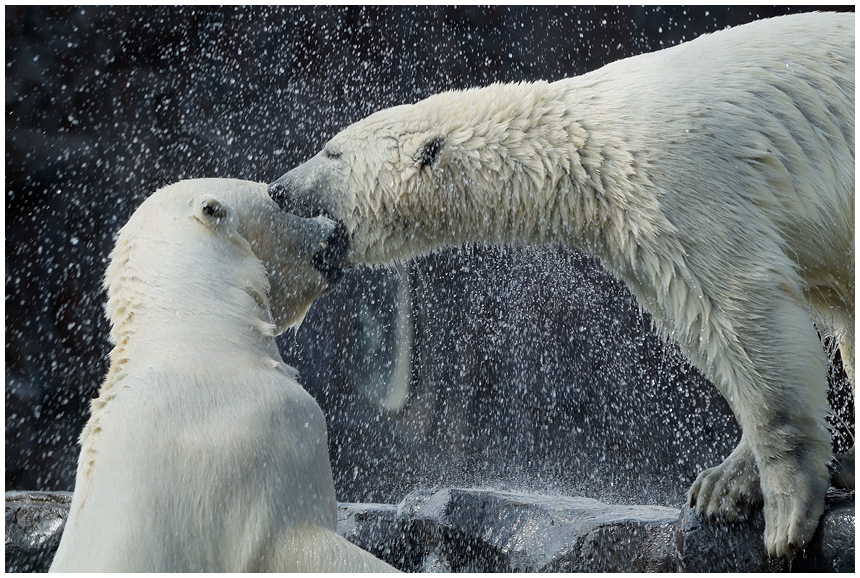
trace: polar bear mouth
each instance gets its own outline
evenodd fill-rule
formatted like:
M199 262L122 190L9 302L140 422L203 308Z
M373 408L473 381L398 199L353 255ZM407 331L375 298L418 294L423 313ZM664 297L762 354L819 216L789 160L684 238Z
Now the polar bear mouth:
M333 232L325 241L320 244L320 250L313 255L312 260L313 265L331 285L338 282L342 276L345 257L348 251L349 245L346 229L342 223L337 222Z

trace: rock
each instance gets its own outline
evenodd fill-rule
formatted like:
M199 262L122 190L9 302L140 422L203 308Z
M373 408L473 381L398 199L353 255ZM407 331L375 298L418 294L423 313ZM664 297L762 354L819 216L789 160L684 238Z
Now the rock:
M673 572L855 571L855 530L854 491L829 490L826 511L811 545L790 563L770 560L765 553L762 537L764 522L759 510L748 523L728 525L712 524L696 517L688 507L677 509L651 505L626 506L606 504L589 498L529 494L482 489L449 488L411 492L399 505L339 503L337 533L406 572ZM6 572L46 572L59 541L72 494L61 492L6 492Z
M406 535L423 549L424 566L413 569L418 571L471 572L500 572L669 571L677 569L672 539L678 511L660 506L612 506L587 498L530 495L483 490L445 489L434 493L421 491L409 495L398 507L398 517Z
M20 492L14 491L5 493L5 572L47 572L59 543L67 516L72 494L67 492Z
M763 539L764 524L763 513L759 508L750 520L744 523L732 524L723 524L713 523L697 516L689 506L683 506L675 530L676 547L679 553L681 571L689 572L771 572L781 570L783 566L777 561L770 560L766 552Z
M397 506L382 504L339 503L337 517L337 533L353 543L401 569L412 565L407 562L410 558L410 549L405 546L397 519Z
M822 572L826 571L837 572L854 572L856 547L855 536L855 507L853 491L831 489L828 493L826 510L812 543L805 553L794 561L792 569L796 571Z

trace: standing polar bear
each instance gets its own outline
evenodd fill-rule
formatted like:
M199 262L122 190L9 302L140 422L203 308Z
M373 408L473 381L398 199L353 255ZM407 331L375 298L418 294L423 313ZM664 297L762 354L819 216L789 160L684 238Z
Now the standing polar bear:
M295 380L295 371L282 361L275 342L276 332L299 322L312 301L324 292L337 274L336 255L323 249L336 231L331 221L301 219L282 213L266 194L266 185L223 179L183 181L157 191L142 204L120 232L106 276L113 347L109 372L81 437L82 447L70 513L51 570L68 572L263 571L385 571L394 569L336 534L336 504L324 416L315 401ZM266 269L276 271L282 286L270 287Z
M613 63L595 72L562 81L512 84L438 94L420 102L375 113L333 137L319 154L270 185L270 195L287 211L306 216L324 214L344 224L349 245L346 259L352 263L386 263L461 243L560 244L592 254L627 285L664 335L673 339L728 400L744 432L739 445L721 465L701 473L688 494L698 513L726 521L745 519L753 505L764 503L766 548L772 556L791 556L810 541L823 510L832 450L825 425L827 360L812 320L835 335L852 382L854 355L854 15L818 13L770 19L715 33L666 50ZM853 486L853 452L841 460L843 481Z

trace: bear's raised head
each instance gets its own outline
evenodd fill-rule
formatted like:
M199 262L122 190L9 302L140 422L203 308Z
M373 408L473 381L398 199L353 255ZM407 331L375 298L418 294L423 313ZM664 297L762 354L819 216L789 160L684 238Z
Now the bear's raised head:
M477 234L489 241L507 242L509 235L498 226L499 219L508 219L512 195L544 188L548 173L546 166L555 156L563 167L570 165L549 141L561 138L575 143L577 126L569 122L550 95L560 89L541 81L533 84L503 85L437 94L415 104L397 106L371 115L336 134L318 154L270 185L270 195L286 211L307 217L323 214L343 224L349 239L348 261L352 263L384 263L473 239ZM494 190L495 199L489 199L484 192Z
M283 213L267 195L266 185L226 179L185 180L157 191L142 203L119 234L106 277L112 348L110 366L81 437L81 450L70 512L50 570L66 572L141 572L382 571L394 569L336 534L336 495L329 461L325 417L316 401L296 382L296 370L284 363L274 338L276 331L299 322L314 299L326 291L339 274L335 223L324 218L304 219Z
M250 310L255 310L254 315L271 323L277 333L300 322L313 301L328 290L340 276L336 225L326 218L304 219L283 213L268 196L265 184L229 179L196 179L181 181L158 190L145 200L120 231L105 279L108 296L107 312L112 324L112 340L117 344L133 313L135 326L148 322L160 324L163 316L247 317Z

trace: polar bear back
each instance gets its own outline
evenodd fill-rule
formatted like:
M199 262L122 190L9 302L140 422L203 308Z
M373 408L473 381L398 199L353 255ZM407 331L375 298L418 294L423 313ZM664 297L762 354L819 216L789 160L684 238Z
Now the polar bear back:
M324 416L315 401L288 374L262 368L232 367L215 362L204 375L198 371L168 367L146 367L125 377L117 394L100 417L96 466L75 486L88 488L72 508L78 509L77 526L100 528L99 534L80 532L58 552L55 564L61 568L66 551L78 559L86 552L91 571L114 571L121 567L151 572L266 568L266 555L274 557L290 537L291 529L305 525L335 532L336 502L328 455ZM166 397L163 391L176 388L178 383L185 390ZM188 495L190 488L201 488L201 496ZM125 462L125 467L98 467Z
M799 266L812 278L831 263L822 264L821 238L838 242L835 253L844 255L853 246L855 141L854 18L839 14L822 13L760 21L710 35L669 50L613 63L583 78L607 93L607 108L600 120L611 132L622 131L631 150L652 151L650 181L657 191L684 191L660 196L663 212L692 230L722 207L712 205L730 203L738 216L737 231L726 231L727 237L748 232L750 221L773 227L780 243L790 242ZM697 151L696 171L689 170L689 150ZM733 197L713 195L714 189L744 193ZM831 31L826 35L809 33L816 29ZM720 211L722 226L727 222ZM639 65L647 57L647 66Z

